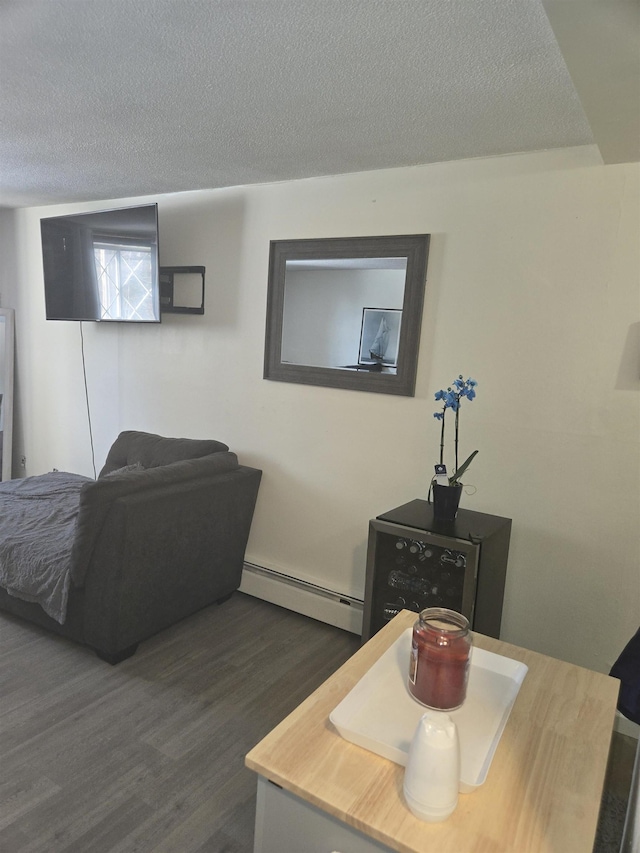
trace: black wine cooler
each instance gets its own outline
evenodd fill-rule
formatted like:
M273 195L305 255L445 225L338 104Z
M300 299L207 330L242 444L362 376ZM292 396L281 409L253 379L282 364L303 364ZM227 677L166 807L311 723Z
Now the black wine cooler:
M367 640L404 608L418 612L428 607L443 607L460 612L468 619L474 630L499 638L511 523L510 519L462 510L454 522L440 522L433 519L432 504L417 500L370 520L369 527L363 630L363 641Z

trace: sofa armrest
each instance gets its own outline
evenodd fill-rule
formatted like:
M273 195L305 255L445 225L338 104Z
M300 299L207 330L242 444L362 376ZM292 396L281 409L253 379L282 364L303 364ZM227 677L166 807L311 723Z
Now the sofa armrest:
M236 590L240 583L245 552L262 471L242 466L208 479L200 479L118 497L110 506L92 552L84 580L84 635L86 643L102 653L116 654Z

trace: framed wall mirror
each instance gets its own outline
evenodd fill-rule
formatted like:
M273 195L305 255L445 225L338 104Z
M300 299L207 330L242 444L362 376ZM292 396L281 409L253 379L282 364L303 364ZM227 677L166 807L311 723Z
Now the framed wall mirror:
M264 371L264 379L409 396L414 395L429 246L429 235L394 236L271 241L270 249Z
M14 309L0 309L0 479L4 481L12 478L12 447L13 413L14 359Z

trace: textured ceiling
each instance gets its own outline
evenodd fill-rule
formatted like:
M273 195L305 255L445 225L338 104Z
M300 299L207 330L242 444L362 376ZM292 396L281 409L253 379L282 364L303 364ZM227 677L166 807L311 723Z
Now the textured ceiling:
M4 0L0 5L0 205L14 206L112 198L273 181L589 144L593 134L540 0L198 0Z

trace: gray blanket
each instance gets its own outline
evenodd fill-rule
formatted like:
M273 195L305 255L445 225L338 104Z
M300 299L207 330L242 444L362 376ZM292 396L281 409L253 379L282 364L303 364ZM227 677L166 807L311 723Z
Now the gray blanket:
M24 600L38 603L48 615L61 624L65 622L70 579L71 557L81 487L92 480L84 476L62 472L51 473L0 483L0 584L8 593Z

